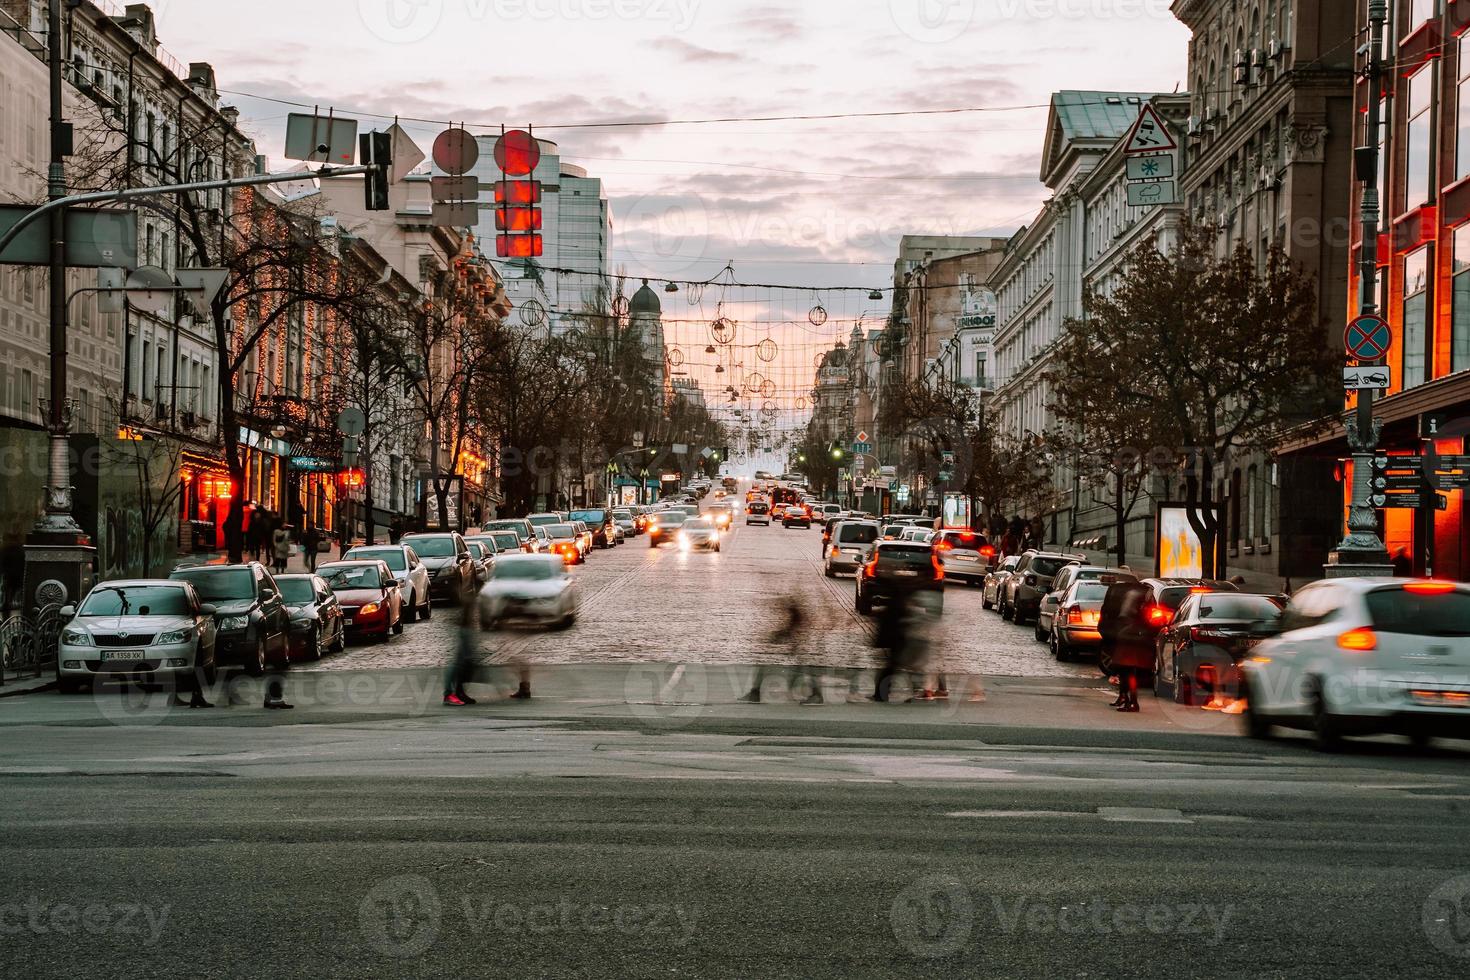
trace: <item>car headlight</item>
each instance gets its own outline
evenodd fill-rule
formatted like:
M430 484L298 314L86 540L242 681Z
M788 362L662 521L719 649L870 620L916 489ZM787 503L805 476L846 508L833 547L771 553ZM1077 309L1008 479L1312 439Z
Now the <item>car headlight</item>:
M379 611L381 605L377 602L371 602L361 607L359 611L359 615L370 615Z
M175 644L187 642L193 635L193 627L187 627L166 632L158 636L156 640L157 644Z
M93 641L91 635L87 631L72 629L67 629L62 632L62 643L74 646L93 646Z
M249 618L248 614L237 614L220 617L218 624L219 629L224 630L232 630L243 629L248 626Z

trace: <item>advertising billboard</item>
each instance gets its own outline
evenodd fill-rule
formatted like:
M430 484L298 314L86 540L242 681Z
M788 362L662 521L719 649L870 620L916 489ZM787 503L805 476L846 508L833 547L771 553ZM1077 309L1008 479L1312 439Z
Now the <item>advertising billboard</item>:
M1158 505L1155 526L1156 575L1160 577L1198 578L1204 577L1203 569L1204 563L1200 539L1189 521L1187 505L1179 503L1162 503Z

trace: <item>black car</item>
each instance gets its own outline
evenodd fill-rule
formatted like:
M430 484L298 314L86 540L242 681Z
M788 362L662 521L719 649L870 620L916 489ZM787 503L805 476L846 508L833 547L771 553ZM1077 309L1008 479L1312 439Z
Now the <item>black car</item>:
M216 636L216 662L222 666L240 666L253 673L263 673L268 664L285 666L290 661L289 612L272 575L259 563L254 561L236 565L208 565L177 568L170 575L171 579L190 582L202 602L215 606Z
M582 521L592 533L594 547L606 549L615 544L615 521L609 509L593 509L575 510L570 512L569 519L572 522Z
M1276 632L1272 627L1281 617L1283 602L1275 596L1208 591L1191 593L1157 636L1153 689L1158 697L1172 697L1179 704L1193 705L1212 696L1234 698L1239 694L1240 682L1238 665L1257 643Z
M319 660L325 651L337 652L345 648L345 626L342 609L336 596L323 578L314 574L288 574L274 577L290 615L289 632L292 658Z
M1099 668L1106 676L1114 673L1111 652L1114 645L1121 641L1151 649L1155 644L1156 637L1173 618L1176 611L1191 594L1211 591L1236 592L1238 588L1229 582L1176 578L1150 578L1137 581L1118 582L1109 586L1100 612L1098 628L1102 640L1099 655ZM1140 593L1136 600L1130 599L1131 593Z
M427 532L404 535L400 543L412 547L429 572L431 598L458 602L466 589L475 582L474 564L466 540L456 532Z
M943 570L931 546L916 542L878 540L868 560L857 574L856 609L861 614L870 614L875 604L884 604L897 594L909 596L924 592L930 593L926 605L936 613L941 612L943 604Z

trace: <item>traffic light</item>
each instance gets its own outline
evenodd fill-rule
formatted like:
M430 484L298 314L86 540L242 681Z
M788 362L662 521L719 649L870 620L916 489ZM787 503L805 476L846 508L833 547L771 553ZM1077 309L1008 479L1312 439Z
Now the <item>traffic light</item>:
M376 168L364 175L364 206L367 211L389 210L388 190L392 157L392 139L391 134L373 131L359 135L359 162Z
M830 444L830 454L832 459L839 462L844 458L845 454L840 442L835 441Z
M497 258L526 258L542 256L544 247L542 213L539 206L542 196L541 183L530 178L541 160L540 142L527 130L512 130L501 134L494 147L494 158L503 176L494 186Z

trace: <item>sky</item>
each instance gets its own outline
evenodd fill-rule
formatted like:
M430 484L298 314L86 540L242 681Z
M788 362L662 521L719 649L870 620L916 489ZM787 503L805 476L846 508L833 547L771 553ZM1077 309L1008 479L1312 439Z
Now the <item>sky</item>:
M1004 235L1029 222L1049 194L1037 177L1050 92L1068 88L1147 92L1184 90L1188 33L1169 13L1170 0L750 0L250 0L155 0L160 41L180 61L213 63L224 102L236 104L261 150L280 164L287 103L319 105L378 126L374 113L423 119L405 124L424 147L449 119L481 132L529 124L557 143L564 158L603 178L614 214L613 267L633 278L708 280L732 260L738 281L829 290L706 289L693 305L687 289L665 302L670 320L703 321L721 301L743 322L742 341L770 335L784 346L776 364L784 409L810 387L811 354L863 321L877 327L888 303L868 303L866 289L888 287L900 237L905 234ZM983 110L879 117L576 128L589 123L951 110ZM716 380L700 362L704 327L670 328L706 389ZM786 322L818 304L828 313L824 324Z

